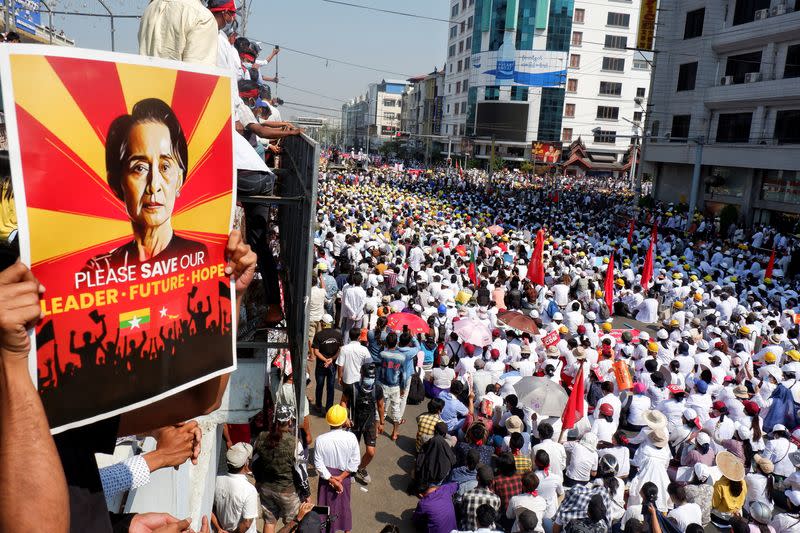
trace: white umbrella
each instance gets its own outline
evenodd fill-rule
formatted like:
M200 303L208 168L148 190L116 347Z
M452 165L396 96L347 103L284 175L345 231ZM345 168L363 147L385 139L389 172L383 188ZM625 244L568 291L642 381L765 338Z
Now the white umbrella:
M515 392L518 398L520 407L529 407L540 416L557 417L561 417L568 400L568 396L565 390L558 384L548 378L540 377L525 377L514 385Z
M453 330L463 342L482 347L490 345L492 341L492 336L488 327L483 323L473 319L461 319L453 324Z

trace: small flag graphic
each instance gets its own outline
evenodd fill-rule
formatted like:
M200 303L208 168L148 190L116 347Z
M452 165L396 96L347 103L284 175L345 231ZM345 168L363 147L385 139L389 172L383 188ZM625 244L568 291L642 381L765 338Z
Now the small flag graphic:
M132 330L139 329L147 329L148 325L150 322L150 308L144 308L119 314L120 328L121 330L128 329Z

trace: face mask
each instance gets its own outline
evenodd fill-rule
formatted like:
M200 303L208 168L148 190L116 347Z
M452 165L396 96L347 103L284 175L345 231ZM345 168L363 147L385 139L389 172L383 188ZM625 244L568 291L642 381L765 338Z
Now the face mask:
M370 387L374 386L375 381L375 378L363 378L362 381L363 385L367 388L372 388Z
M249 70L250 69L253 67L253 63L247 62L243 62L242 65L244 68Z
M222 30L225 34L225 35L229 36L235 31L238 29L238 22L235 18L233 20L225 25L222 29Z

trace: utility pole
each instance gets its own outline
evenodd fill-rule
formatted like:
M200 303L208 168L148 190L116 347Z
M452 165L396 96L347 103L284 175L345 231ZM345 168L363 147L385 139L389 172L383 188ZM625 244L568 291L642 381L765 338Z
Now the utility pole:
M630 174L629 178L631 182L631 187L635 190L636 185L638 150L638 141L639 139L638 132L636 132L633 137L632 161L631 165Z
M703 153L703 149L705 142L704 137L697 137L689 139L689 141L696 143L695 154L695 161L693 170L692 181L690 196L689 210L687 218L686 230L688 231L692 223L697 202L698 191L699 187Z
M4 5L5 3L4 18L4 30L7 34L10 30L10 22L11 18L10 13L10 4L11 0L5 0Z
M495 141L496 139L493 133L491 140L491 147L489 163L488 181L487 188L491 187L493 180L493 167L495 155Z

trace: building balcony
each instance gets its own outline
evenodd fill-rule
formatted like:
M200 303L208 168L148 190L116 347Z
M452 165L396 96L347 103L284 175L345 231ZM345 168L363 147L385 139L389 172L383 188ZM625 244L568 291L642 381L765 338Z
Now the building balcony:
M765 45L769 43L795 39L800 25L800 11L790 11L793 7L789 4L774 5L769 9L762 10L756 13L757 20L743 24L723 28L713 37L712 48L716 54L726 54L731 52Z
M702 165L787 170L800 170L800 160L796 157L798 145L781 145L770 141L765 144L753 143L711 143L703 146ZM648 142L645 148L643 156L644 161L652 163L666 163L690 165L694 165L696 145L692 143L676 143L660 140L656 142Z
M787 78L775 79L760 73L752 73L747 75L745 83L734 83L734 78L729 76L722 77L717 81L718 85L706 88L703 100L707 108L715 109L733 108L740 107L745 103L749 105L756 105L760 103L767 103L773 105L777 103L790 103L794 101L800 103L800 78Z

